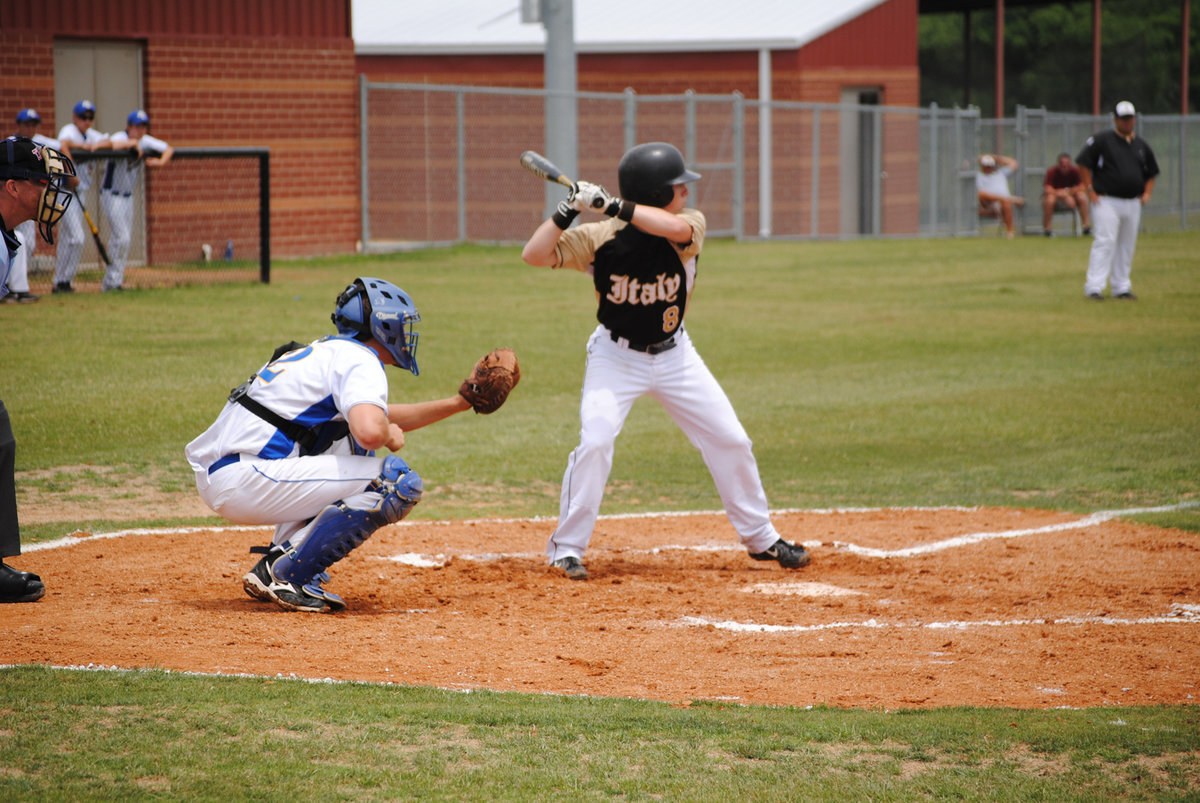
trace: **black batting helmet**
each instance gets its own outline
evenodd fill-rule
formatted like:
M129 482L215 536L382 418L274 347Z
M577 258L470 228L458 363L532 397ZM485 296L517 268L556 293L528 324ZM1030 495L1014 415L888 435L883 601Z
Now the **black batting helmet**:
M674 197L673 186L702 178L699 174L687 169L682 155L676 147L666 142L653 142L635 146L622 157L618 167L619 190L622 198L637 203L661 208L667 206Z

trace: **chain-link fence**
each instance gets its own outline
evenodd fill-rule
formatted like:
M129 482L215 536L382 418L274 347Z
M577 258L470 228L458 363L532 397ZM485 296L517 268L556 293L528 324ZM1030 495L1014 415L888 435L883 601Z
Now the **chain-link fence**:
M578 111L578 176L616 190L616 166L623 152L638 142L661 140L675 143L704 178L693 186L693 204L707 213L710 235L747 239L970 236L980 232L974 183L976 159L981 152L1005 152L1021 164L1011 183L1013 192L1026 198L1025 225L1040 231L1041 177L1062 150L1076 155L1089 135L1110 126L1111 119L1019 108L1015 119L983 120L977 108L946 109L745 100L740 94L643 96L628 90L623 93L574 93ZM547 214L544 186L517 165L523 150L544 150L545 90L368 82L361 79L363 166L363 242L366 249L379 251L437 243L524 241ZM1143 219L1146 229L1186 228L1200 218L1200 192L1187 193L1188 178L1200 176L1200 116L1141 116L1138 132L1152 144L1162 171Z
M36 237L25 243L30 289L35 293L51 292L64 281L77 291L99 290L113 264L124 265L121 286L127 289L198 284L268 280L270 261L269 151L265 148L177 148L168 165L132 171L133 185L112 181L113 172L131 170L136 151L72 152L78 172L91 174L89 190L80 190L54 231L56 241L52 246ZM212 181L213 174L246 177L237 181ZM114 235L128 229L128 237Z

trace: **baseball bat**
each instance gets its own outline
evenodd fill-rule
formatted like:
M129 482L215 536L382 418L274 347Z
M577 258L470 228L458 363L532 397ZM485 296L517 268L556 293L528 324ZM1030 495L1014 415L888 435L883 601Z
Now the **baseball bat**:
M111 260L104 245L101 240L98 229L77 193L72 193L82 212L89 226L100 256L106 265L111 265Z
M544 156L534 151L529 150L521 154L520 161L521 165L527 170L545 180L558 183L570 187L573 182L560 169Z

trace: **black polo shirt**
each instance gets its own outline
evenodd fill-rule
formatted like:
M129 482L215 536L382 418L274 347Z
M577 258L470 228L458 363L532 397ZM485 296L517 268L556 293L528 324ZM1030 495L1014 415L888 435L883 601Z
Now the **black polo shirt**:
M1076 163L1089 169L1092 174L1092 186L1097 194L1129 199L1143 195L1146 181L1159 175L1159 168L1152 150L1146 141L1135 135L1131 141L1127 141L1116 131L1111 129L1096 134L1088 139L1076 158Z

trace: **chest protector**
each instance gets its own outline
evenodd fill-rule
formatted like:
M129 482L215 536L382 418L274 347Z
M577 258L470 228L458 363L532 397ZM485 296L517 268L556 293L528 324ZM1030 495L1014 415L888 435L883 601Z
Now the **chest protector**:
M681 326L687 301L687 285L685 271L675 246L665 238L648 234L630 225L620 230L596 251L594 259L594 285L599 295L598 320L618 336L639 344L653 344L670 338Z

